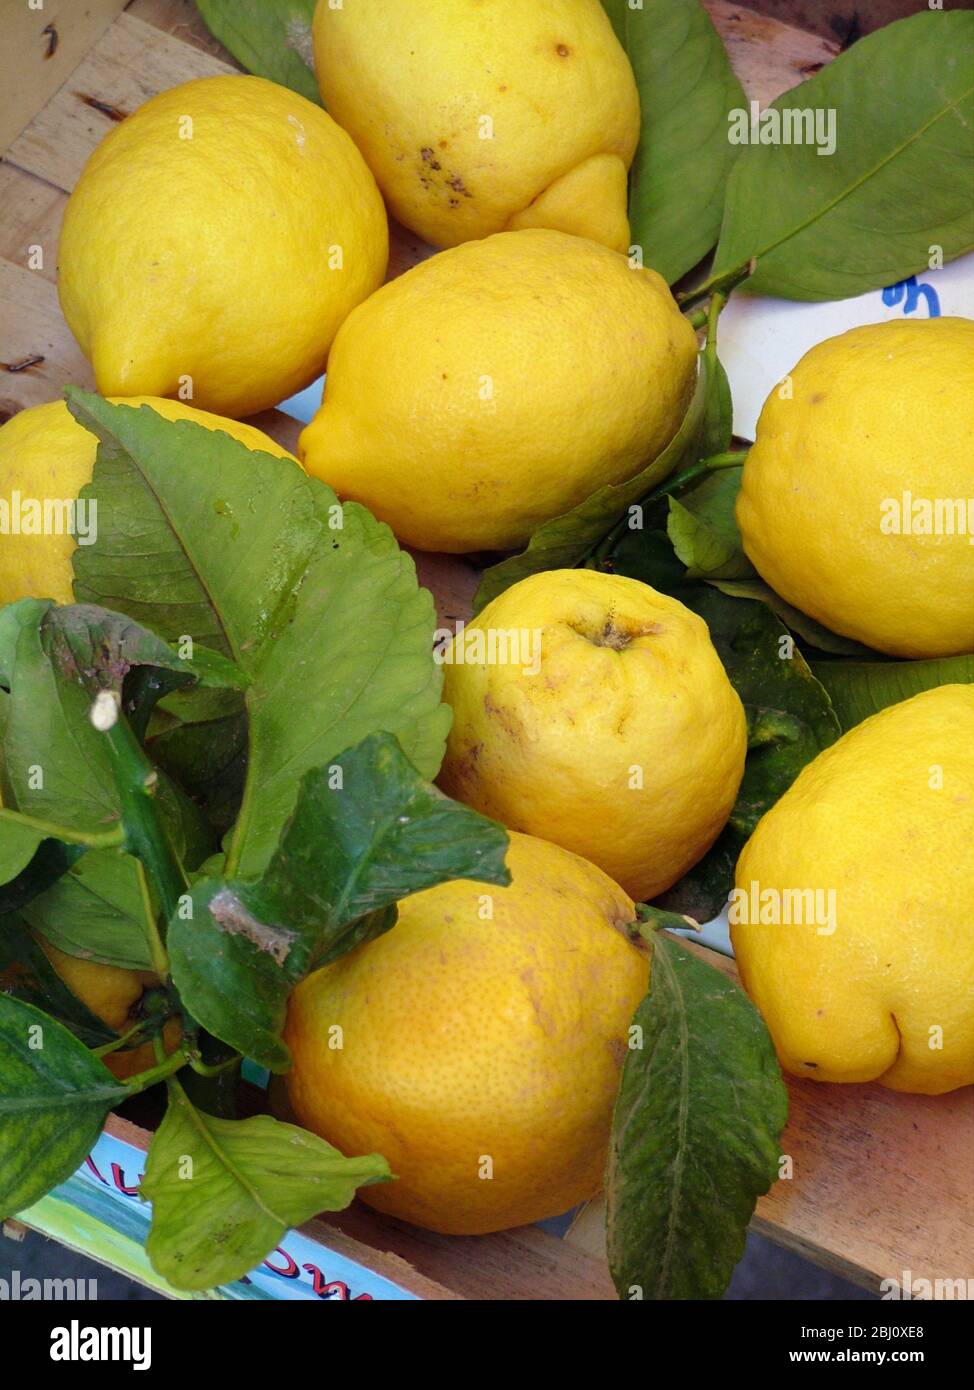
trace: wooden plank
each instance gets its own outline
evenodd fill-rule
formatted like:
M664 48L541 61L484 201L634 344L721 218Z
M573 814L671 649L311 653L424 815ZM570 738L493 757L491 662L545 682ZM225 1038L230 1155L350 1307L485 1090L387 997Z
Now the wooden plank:
M231 67L128 14L121 14L77 67L70 78L8 149L8 161L70 192L92 150L115 123L152 96L192 78L236 71Z
M94 382L90 366L64 324L54 286L40 274L0 259L0 389L0 413L5 419L21 408L56 399L65 385L72 382L94 390ZM35 358L42 359L34 365L15 370L20 365Z
M0 155L4 152L31 120L48 102L99 37L124 7L126 0L85 0L84 5L75 0L45 0L41 8L27 0L0 0L0 27L4 41L0 49L0 87L4 98L0 108Z
M0 164L0 257L26 269L32 256L30 248L40 246L42 254L42 263L34 272L53 284L57 276L57 247L62 217L67 198L65 192L3 160Z
M842 1276L877 1292L882 1279L902 1279L906 1270L916 1279L974 1278L974 1088L966 1087L937 1098L899 1093L877 1085L840 1085L787 1077L790 1114L781 1149L793 1161L793 1177L778 1182L758 1204L752 1229ZM605 1253L604 1205L592 1202L576 1220L566 1240L594 1257ZM734 961L690 942L685 945L735 981L739 981Z

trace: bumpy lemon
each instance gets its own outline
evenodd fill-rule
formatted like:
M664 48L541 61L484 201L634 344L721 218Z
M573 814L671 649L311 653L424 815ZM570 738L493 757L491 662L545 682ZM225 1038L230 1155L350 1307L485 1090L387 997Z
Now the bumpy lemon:
M191 380L194 404L224 414L243 417L274 405L313 380L322 371L333 336L348 312L382 282L387 264L388 234L385 210L374 180L349 136L315 104L285 88L255 76L215 76L185 83L153 97L108 134L88 160L65 210L59 253L59 290L64 316L93 367L102 394L174 396Z
M59 977L73 994L112 1031L122 1034L133 1028L138 1020L137 1006L146 988L159 984L158 978L150 972L125 969L66 954L37 934L36 939ZM103 1059L110 1071L121 1081L155 1065L154 1047L148 1042L134 1048L107 1054ZM163 1037L166 1053L174 1051L182 1034L178 1020L170 1019L164 1024Z
M630 899L595 867L544 841L513 835L509 851L510 888L456 880L402 901L398 923L390 932L305 980L291 996L285 1033L295 1062L286 1079L290 1102L300 1122L347 1153L382 1152L399 1180L359 1191L362 1201L435 1231L469 1235L509 1228L560 1213L599 1191L606 1159L611 1118L631 1018L648 985L648 961L625 935L635 913Z
M335 6L331 0L319 0L313 26L315 66L325 106L357 142L397 219L436 246L450 246L506 229L537 225L591 237L619 251L628 249L627 173L639 136L639 99L632 71L599 0L485 0L379 0Z
M937 1094L974 1082L974 686L947 685L880 711L819 755L760 822L740 857L731 909L732 938L743 981L764 1016L784 1067L794 1074L827 1082L878 1082L895 1090Z
M73 418L63 400L23 409L0 427L0 497L24 519L27 515L22 503L71 502L92 477L98 440ZM17 533L10 527L0 542L0 607L24 597L48 598L64 605L73 602L71 558L77 544L74 536L63 527L63 510L47 533ZM179 401L152 397L134 397L115 402L134 407L146 404L167 419L188 419L214 430L222 430L250 448L284 458L293 456L254 426L226 419L188 406Z
M746 552L762 576L781 596L834 631L896 656L937 657L974 651L974 494L971 461L974 456L974 322L956 317L868 325L821 342L803 357L784 384L773 391L764 406L744 469L737 514Z
M386 521L402 541L424 549L455 552L521 546L541 522L562 513L603 485L631 477L669 442L681 422L696 376L696 338L661 277L588 240L545 229L503 233L443 252L385 286L351 314L334 341L321 411L301 435L299 454L312 472Z
M446 659L444 696L455 712L440 780L446 792L510 827L549 839L596 863L636 899L649 899L666 889L706 852L727 820L742 777L746 748L746 717L701 619L677 601L635 580L588 570L561 570L531 576L502 593L454 640Z

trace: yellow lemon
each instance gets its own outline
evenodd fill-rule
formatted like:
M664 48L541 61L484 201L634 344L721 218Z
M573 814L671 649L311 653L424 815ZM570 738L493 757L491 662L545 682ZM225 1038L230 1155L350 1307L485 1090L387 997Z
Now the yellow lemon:
M138 1021L137 1006L146 988L159 984L158 977L149 972L126 969L66 954L37 934L36 939L59 977L72 993L111 1030L119 1034L129 1031ZM151 1041L131 1049L108 1054L102 1059L118 1080L125 1080L155 1065L155 1055ZM174 1051L181 1037L181 1028L177 1019L168 1019L164 1025L163 1038L166 1053Z
M732 940L744 984L764 1016L784 1067L796 1075L832 1082L877 1081L894 1090L939 1094L974 1081L974 686L948 685L923 693L872 716L818 756L760 822L740 857L730 911Z
M72 417L64 401L55 401L21 410L0 427L0 499L19 515L25 505L52 506L52 524L44 531L15 534L9 529L0 542L0 607L24 597L49 598L61 604L73 603L73 575L71 559L77 540L66 526L67 506L91 480L98 440ZM250 448L288 459L293 456L257 428L192 408L177 400L149 397L132 397L116 402L133 407L145 404L169 420L188 419L214 430L224 431Z
M233 416L246 416L274 405L312 381L323 369L333 335L348 312L382 282L388 261L388 229L383 203L372 176L348 135L319 107L294 92L258 77L225 75L190 81L153 97L109 133L91 155L65 210L59 253L59 291L65 318L94 369L102 394L173 396L191 381L194 401L202 408Z
M711 643L705 621L678 602L635 580L584 569L545 572L525 579L500 595L455 639L445 657L444 697L455 713L440 781L449 794L512 828L548 838L598 865L638 900L652 898L671 885L708 850L727 820L743 774L746 745L745 712Z
M598 488L633 476L669 442L682 420L696 377L696 338L661 277L590 241L547 229L501 233L439 254L386 285L351 314L335 339L321 410L302 434L298 451L310 471L387 522L403 542L428 550L457 552L520 546L542 522L571 508Z
M736 512L746 552L762 576L782 597L834 631L890 654L906 657L937 657L974 651L974 499L971 482L974 453L974 322L959 318L888 322L860 327L820 343L806 354L765 403L745 466Z
M325 106L356 141L397 219L436 246L447 246L522 226L548 227L594 238L619 251L628 250L627 173L639 137L639 100L632 70L599 0L448 0L376 0L339 6L320 0L312 24L315 66Z
M390 932L304 980L291 996L285 1035L295 1062L287 1077L288 1097L299 1122L347 1153L382 1152L399 1180L360 1191L361 1199L384 1211L440 1232L472 1235L526 1224L564 1211L600 1190L606 1160L612 1112L632 1016L648 985L648 960L625 934L635 915L631 899L596 868L544 841L514 834L507 857L513 884L505 889L460 879L410 897L399 904L399 922Z

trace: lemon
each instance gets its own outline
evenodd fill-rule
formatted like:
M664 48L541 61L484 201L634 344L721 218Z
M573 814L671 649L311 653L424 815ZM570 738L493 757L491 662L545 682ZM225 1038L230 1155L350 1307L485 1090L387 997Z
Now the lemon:
M761 820L739 859L730 913L732 939L743 982L765 1018L784 1068L797 1075L830 1082L878 1082L894 1090L937 1094L974 1082L974 749L974 686L946 685L885 709L851 730L804 769L790 789Z
M59 250L59 292L65 318L93 367L102 394L174 396L190 387L195 405L231 416L250 415L278 403L321 373L333 335L348 312L382 282L387 262L389 228L375 181L348 135L314 103L283 87L257 77L226 75L187 82L156 95L110 132L91 155L66 206Z
M546 229L503 233L440 253L383 287L349 316L335 340L321 410L300 437L299 452L308 470L388 523L403 542L428 550L457 552L522 545L542 522L569 509L604 484L630 478L669 442L682 420L696 377L696 338L661 277L590 241Z
M454 715L440 782L445 791L511 828L546 838L594 862L638 900L650 899L671 885L708 850L729 816L743 773L746 745L746 716L700 617L673 599L635 580L584 569L544 572L517 583L489 604L446 653L444 695Z
M772 391L759 418L755 442L745 464L737 514L745 549L760 574L782 597L834 631L892 655L917 658L946 656L974 651L974 494L971 484L971 460L974 455L974 322L957 317L893 322L860 327L820 343L803 357L783 386Z
M98 439L75 420L62 400L23 409L0 427L0 498L19 516L24 503L71 502L92 478ZM0 542L0 607L24 597L49 598L61 604L73 603L73 575L71 559L77 541L64 526L61 512L49 534L15 534L9 529ZM117 402L129 406L147 405L167 419L189 419L207 427L226 432L250 448L285 458L293 457L261 431L252 426L216 416L173 400L151 397L133 397Z
M436 1231L465 1235L500 1230L560 1213L599 1191L606 1159L612 1112L632 1014L648 988L648 961L624 933L635 914L631 900L597 868L546 842L514 834L507 857L513 885L503 889L460 879L401 901L398 923L391 931L306 979L291 995L285 1035L295 1062L286 1079L290 1102L299 1121L346 1153L382 1152L399 1180L359 1192L370 1205Z
M137 1007L146 988L159 985L158 977L149 972L126 969L66 954L36 933L35 938L61 980L76 997L112 1031L121 1034L129 1031L138 1021ZM117 1079L124 1080L154 1066L156 1061L152 1042L147 1042L134 1048L105 1055L103 1061ZM181 1037L181 1028L177 1019L168 1019L164 1025L163 1038L166 1053L174 1051Z
M436 246L450 246L516 226L549 227L597 239L619 251L628 251L627 172L639 138L639 99L632 70L599 0L546 0L542 5L516 0L380 0L336 6L332 0L319 0L312 25L315 66L325 106L356 141L397 219Z

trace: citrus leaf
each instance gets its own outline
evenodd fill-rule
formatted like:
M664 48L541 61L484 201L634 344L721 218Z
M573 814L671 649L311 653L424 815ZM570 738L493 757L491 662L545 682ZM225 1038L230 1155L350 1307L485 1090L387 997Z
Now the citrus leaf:
M705 351L699 355L699 370L694 392L681 426L668 446L642 471L626 482L602 488L569 512L544 523L531 538L527 549L485 570L475 598L477 612L506 589L526 576L546 570L572 567L579 564L625 514L671 474L715 450L712 445L713 434L724 432L719 420L724 410L726 379L718 362Z
M24 1210L74 1173L97 1139L107 1112L127 1093L102 1063L69 1030L31 1004L8 996L0 996L0 1219Z
M40 843L28 863L10 879L0 887L0 918L25 908L36 898L45 892L67 872L85 852L82 846L75 844L66 844L57 839L45 838Z
M152 1223L145 1247L155 1269L177 1288L197 1292L242 1278L278 1246L286 1232L320 1212L341 1210L351 1202L357 1188L391 1178L387 1162L377 1154L347 1158L326 1142L296 1126L262 1115L239 1121L216 1118L195 1108L177 1082L170 1082L168 1111L150 1146L141 1195L153 1204Z
M284 921L315 927L320 936L315 953L331 952L339 932L362 917L449 879L466 878L507 887L511 876L504 863L509 837L503 828L421 780L392 735L376 733L342 755L331 768L314 770L305 776L293 818L286 827L259 890L276 904Z
M435 617L431 598L416 582L414 562L400 550L391 532L354 503L342 507L326 484L308 477L295 462L248 449L237 440L188 420L167 421L147 407L118 406L69 387L70 410L101 440L89 493L97 497L102 524L95 544L75 553L76 593L107 603L174 642L186 636L233 661L248 674L249 764L241 811L229 845L229 872L247 877L261 873L276 846L281 826L294 808L301 776L378 729L394 733L418 769L431 778L439 767L451 713L439 700L443 675L431 657Z
M0 924L0 994L19 999L41 1009L66 1027L90 1049L116 1040L116 1035L74 995L54 969L46 955L22 919L11 914Z
M0 884L7 885L14 879L30 864L45 836L8 808L0 807Z
M135 859L110 851L88 851L62 877L20 909L26 922L53 945L68 953L128 969L150 970L153 964L145 938L143 907Z
M316 0L196 0L197 7L208 29L246 70L290 88L320 105L321 101L314 72L311 42L311 26Z
M742 467L721 468L703 478L699 484L679 498L670 496L667 532L678 558L687 566L687 577L691 579L719 577L732 578L754 575L754 570L745 554L734 512L735 502L740 489Z
M811 669L828 693L844 732L885 707L908 699L925 690L950 683L974 683L974 656L963 655L950 658L924 660L863 662L845 661L816 661L811 664Z
M708 578L714 587L731 597L749 599L765 604L784 624L810 646L840 656L870 656L872 650L858 642L835 633L788 603L758 577L732 579Z
M646 0L636 9L626 0L602 0L633 68L641 100L641 136L630 176L629 215L633 242L642 248L644 263L658 271L671 284L698 263L717 242L723 210L725 185L733 163L741 149L728 141L728 111L747 107L744 92L732 69L722 42L700 0Z
M747 1229L757 1200L778 1178L780 1136L787 1117L787 1096L769 1034L755 1007L738 986L673 940L659 935L654 941L650 992L635 1014L634 1025L642 1030L641 1046L628 1051L616 1107L607 1184L608 1251L611 1273L621 1297L664 1300L720 1298L743 1251Z
M287 630L265 646L247 701L250 732L250 754L244 800L228 851L228 873L247 876L262 872L276 847L282 826L295 809L301 778L312 769L326 766L375 731L393 734L417 772L429 780L439 770L451 717L450 707L440 704L442 672L431 656L435 616L431 595L418 587L413 559L401 551L391 531L358 505L350 502L343 507L343 528L323 544L311 558ZM323 515L334 499L320 484L315 496Z
M890 24L863 38L810 79L779 97L770 109L835 115L835 149L823 155L815 143L748 144L735 164L728 183L726 205L712 277L717 278L757 258L756 270L744 286L745 291L809 301L842 299L896 283L929 268L936 247L947 262L974 247L974 208L970 195L970 171L974 153L974 85L969 57L974 39L974 15L967 11L925 12Z
M189 1011L209 1032L274 1072L285 1070L290 1058L281 1036L289 991L307 972L393 927L397 900L452 878L470 878L503 886L511 881L504 863L508 835L502 828L422 780L391 734L377 734L303 778L294 811L266 870L260 879L208 878L193 885L191 915L184 907L170 923L167 940L174 982Z

